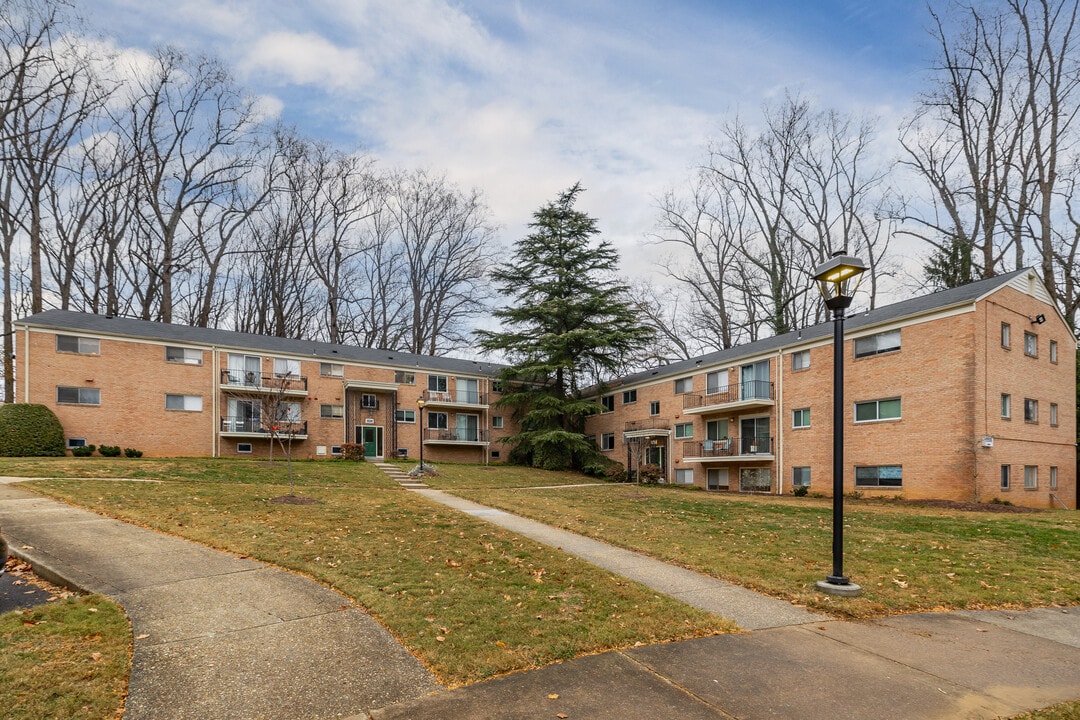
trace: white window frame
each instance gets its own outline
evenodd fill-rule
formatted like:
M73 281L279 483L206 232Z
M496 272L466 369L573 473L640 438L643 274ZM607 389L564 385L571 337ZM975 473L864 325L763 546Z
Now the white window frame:
M1052 427L1058 427L1058 403L1050 403L1049 408L1049 422Z
M1049 489L1054 490L1058 488L1058 466L1050 466L1049 471Z
M683 394L692 392L693 388L693 376L680 378L674 380L673 387L674 395Z
M1038 466L1026 465L1024 468L1024 489L1038 489Z
M795 429L807 428L811 426L810 417L810 408L799 408L792 410L792 427Z
M730 472L728 468L706 468L706 490L713 490L730 489ZM722 485L719 481L722 476L726 480Z
M491 425L493 429L504 429L504 417L496 415L491 417Z
M415 424L416 420L416 411L408 409L397 409L395 413L395 420L399 423L404 423Z
M1058 344L1056 340L1049 340L1049 359L1052 364L1058 364Z
M1001 417L1004 419L1011 419L1011 394L1007 393L1001 393Z
M70 405L77 405L100 406L100 389L74 386L57 386L56 392L57 404ZM61 390L66 391L75 390L76 400L61 400Z
M894 352L901 350L901 331L896 329L864 337L854 339L853 344L854 357L859 358Z
M372 393L361 393L361 408L366 409L378 409L379 405L378 395Z
M693 422L687 423L676 423L674 426L674 439L693 439Z
M339 363L325 362L320 362L319 371L321 377L336 377L340 378L344 376L344 365Z
M660 400L655 400L650 402L649 416L659 416L661 409Z
M810 368L810 352L808 349L792 353L792 372L798 372L806 370Z
M859 424L877 422L890 422L897 421L902 419L902 405L900 396L891 398L884 398L872 400L856 402L854 405L853 413L854 423ZM894 401L899 404L899 414L894 417L881 418L881 403ZM875 417L872 418L858 419L860 405L865 407L873 405L875 409Z
M864 466L855 466L855 488L880 488L901 489L903 486L902 465L894 465L882 464L884 465ZM893 474L893 468L899 470L899 478L882 477L882 470L887 468L889 475ZM866 476L870 473L863 472L864 477L860 479L860 471L868 471L873 469L875 482L869 482ZM899 483L887 483L883 484L881 480L893 480L898 479Z
M273 376L276 378L300 378L301 365L299 360L289 358L273 357Z
M637 402L637 389L627 390L622 392L622 404L633 404Z
M751 492L766 493L772 491L772 482L771 469L768 467L741 467L739 471L740 492ZM767 479L767 483L762 481Z
M428 388L429 392L448 393L448 382L449 376L445 375L430 374L428 377Z
M237 454L251 454L253 451L253 443L237 443L236 450Z
M810 487L811 483L811 466L794 466L792 469L792 487Z
M402 385L416 385L415 373L409 371L395 370L395 383Z
M615 449L615 437L614 433L602 433L601 438L600 449L603 451L611 451Z
M175 346L165 346L165 361L169 363L199 366L203 365L203 351L200 349ZM175 357L170 357L171 352Z
M1003 464L1000 471L1000 488L1003 490L1007 490L1011 489L1011 465Z
M605 395L600 398L600 403L603 408L602 413L609 413L614 411L614 402L615 398L613 394L609 395Z
M66 334L57 334L55 338L57 352L87 355L100 355L100 339ZM70 342L74 340L74 348L61 348L61 344Z
M1024 418L1025 422L1036 424L1038 423L1038 399L1026 398L1024 400Z
M448 419L448 413L442 412L433 412L429 411L428 416L428 429L449 430Z
M1038 358L1038 335L1029 331L1024 331L1024 354L1029 357Z
M69 449L81 447L85 447L87 443L85 438L78 438L70 437L66 439L66 445L67 449Z
M730 382L729 371L725 369L711 372L706 374L706 395L712 395L727 392L730 386ZM719 384L721 379L723 379L723 384ZM715 381L711 380L715 377Z
M1011 328L1010 324L1006 322L1001 322L1001 346L1006 349L1011 349Z
M320 404L320 418L327 419L344 419L344 405L332 404Z
M674 473L674 483L681 485L694 485L694 468L677 468Z
M203 410L203 397L200 395L192 395L165 393L165 410L169 411L200 412ZM170 408L170 401L175 406ZM180 407L174 407L179 403Z

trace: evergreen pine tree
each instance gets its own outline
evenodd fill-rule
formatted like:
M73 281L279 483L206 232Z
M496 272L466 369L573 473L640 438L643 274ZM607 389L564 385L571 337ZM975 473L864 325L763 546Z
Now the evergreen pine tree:
M582 188L577 184L534 213L530 234L515 244L515 254L510 264L491 273L501 295L514 299L512 305L493 313L502 322L502 332L479 331L480 345L484 350L501 352L512 366L504 374L504 395L498 404L512 408L522 431L507 440L512 446L510 461L549 469L580 468L603 458L583 434L585 418L601 410L600 404L582 396L582 390L624 370L634 351L653 337L654 329L641 323L627 298L627 286L617 281L618 253L606 240L593 245L593 237L599 233L596 220L573 208Z

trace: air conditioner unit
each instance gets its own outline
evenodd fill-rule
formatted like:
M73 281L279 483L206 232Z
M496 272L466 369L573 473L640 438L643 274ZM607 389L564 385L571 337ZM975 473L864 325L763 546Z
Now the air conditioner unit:
M989 448L994 446L994 436L984 436L981 443L982 447Z

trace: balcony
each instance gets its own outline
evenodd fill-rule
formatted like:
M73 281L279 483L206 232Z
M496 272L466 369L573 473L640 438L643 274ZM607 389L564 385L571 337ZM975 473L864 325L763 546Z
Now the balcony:
M751 436L742 438L735 437L724 440L687 441L683 443L683 462L768 461L774 460L774 438L762 436Z
M624 438L659 437L671 436L671 424L670 420L658 418L650 418L641 420L627 421L624 428Z
M486 394L478 391L458 390L454 392L443 391L425 390L422 395L427 407L433 408L440 407L457 408L488 409L488 399Z
M730 386L718 388L703 395L687 394L683 396L683 413L688 414L697 414L704 415L737 410L770 407L774 405L774 384L770 381L753 380Z
M221 370L221 385L223 390L227 392L262 394L274 394L280 392L284 395L295 396L306 396L308 392L307 377L269 375L235 370Z
M270 426L257 418L237 416L221 417L220 432L223 437L269 438L271 434ZM295 440L302 440L307 438L307 422L294 422L282 421L277 424L275 432L277 436L284 439L290 436Z
M423 431L424 445L489 445L488 431L484 430L464 428L427 428Z

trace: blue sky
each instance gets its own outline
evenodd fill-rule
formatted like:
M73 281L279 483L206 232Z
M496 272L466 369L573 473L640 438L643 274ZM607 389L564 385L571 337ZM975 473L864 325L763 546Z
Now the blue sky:
M627 266L649 258L639 244L655 224L654 198L682 183L705 157L705 145L720 123L738 114L753 119L763 102L782 97L787 88L816 100L821 106L878 117L884 154L893 152L897 126L924 80L928 53L924 4L905 0L318 0L80 0L83 14L119 51L137 53L165 43L222 56L243 86L264 98L264 106L307 134L374 155L384 166L427 167L484 193L506 245L523 235L532 212L578 179L587 189L580 206L598 218L606 237L618 243Z

